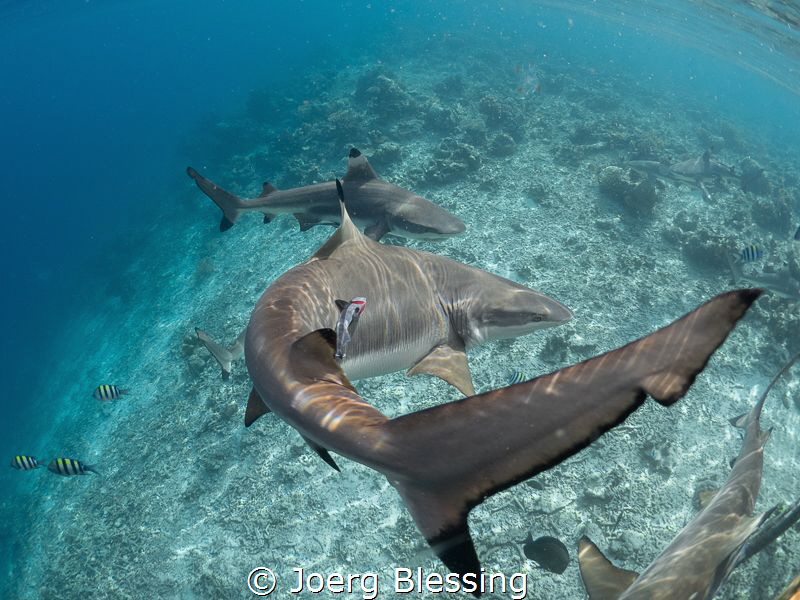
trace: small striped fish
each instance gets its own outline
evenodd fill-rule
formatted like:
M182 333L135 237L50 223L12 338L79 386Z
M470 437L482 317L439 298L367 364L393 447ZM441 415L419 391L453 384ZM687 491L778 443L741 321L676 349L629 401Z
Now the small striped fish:
M87 465L75 459L65 458L52 459L48 466L48 470L56 474L64 476L84 475L90 472L100 475L99 473L93 466Z
M751 244L742 249L740 253L740 257L743 262L752 262L758 260L763 257L763 252L758 246Z
M95 388L93 395L95 399L102 400L113 400L118 398L122 395L128 394L130 390L122 389L115 385L100 385Z
M526 381L531 378L525 373L520 371L515 371L511 373L507 386L508 385L512 385L520 383Z
M36 469L42 466L36 458L31 456L25 455L18 455L13 458L10 465L17 470L27 471Z

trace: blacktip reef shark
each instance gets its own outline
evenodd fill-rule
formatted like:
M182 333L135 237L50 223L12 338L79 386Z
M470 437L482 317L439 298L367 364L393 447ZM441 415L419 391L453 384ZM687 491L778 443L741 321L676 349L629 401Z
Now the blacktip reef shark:
M363 154L353 147L349 153L348 170L341 182L348 199L348 209L353 221L368 236L377 241L388 233L411 239L438 239L459 235L466 230L465 224L457 217L437 205L410 191L379 178ZM254 199L243 199L226 191L201 175L189 166L187 172L197 185L224 212L219 229L226 232L245 212L262 212L266 223L279 214L294 214L303 232L319 224L339 225L340 210L335 181L331 181L280 191L269 183L264 183L261 195Z
M541 377L478 395L472 393L464 348L483 341L521 334L568 320L570 313L559 304L513 282L442 257L406 248L380 245L359 232L349 218L343 202L340 228L309 260L287 271L268 287L253 309L245 339L245 360L253 385L248 404L246 423L271 410L290 425L324 458L331 451L383 473L402 497L421 533L452 574L480 573L480 565L467 524L468 513L488 497L563 461L621 422L651 395L664 406L680 399L760 291L740 290L720 295L664 329L611 352ZM466 398L390 419L361 398L349 380L372 372L397 370L413 363L411 371L437 375L467 393ZM370 305L362 316L341 365L334 357L336 341L333 329L340 313L335 300L368 297Z
M694 184L698 186L707 201L711 201L711 197L705 185L706 181L723 177L736 177L735 173L733 168L711 158L711 151L707 150L699 157L686 160L668 166L656 161L639 160L629 161L627 165L634 169Z
M744 442L726 482L706 507L685 526L667 547L640 575L635 572L615 567L586 536L579 541L579 564L582 578L590 600L705 600L712 598L734 569L773 541L800 518L800 503L772 518L775 509L761 515L752 515L760 487L763 465L763 450L771 431L760 429L760 416L768 393L775 383L800 357L796 355L773 379L751 411L732 420L732 424L745 430Z
M735 283L742 282L764 289L780 297L791 300L800 300L800 282L792 274L788 268L782 270L774 273L744 274L741 260L736 256L729 253L725 255Z
M198 328L195 328L196 335L216 360L221 368L223 381L229 379L232 369L232 363L244 354L244 339L246 332L246 328L238 335L231 347L226 348L217 342L204 331Z

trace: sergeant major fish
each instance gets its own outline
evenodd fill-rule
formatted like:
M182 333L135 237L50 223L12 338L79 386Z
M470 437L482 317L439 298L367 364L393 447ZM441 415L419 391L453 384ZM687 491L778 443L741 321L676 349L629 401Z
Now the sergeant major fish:
M18 470L27 471L36 469L42 466L40 463L35 457L27 455L16 455L11 462L11 467L12 467Z
M106 401L118 399L120 396L129 394L129 390L125 389L120 389L118 386L114 385L103 384L96 387L93 393L93 397L98 400L106 400Z
M48 470L56 474L63 476L85 475L90 472L99 475L99 472L93 467L75 459L65 458L56 458L51 461L48 466Z

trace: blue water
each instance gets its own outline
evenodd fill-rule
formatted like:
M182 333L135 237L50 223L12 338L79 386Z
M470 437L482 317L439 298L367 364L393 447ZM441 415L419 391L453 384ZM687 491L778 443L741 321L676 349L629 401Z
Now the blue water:
M279 2L0 2L0 102L2 218L2 400L0 458L27 452L45 460L61 452L104 465L107 481L52 481L50 474L1 471L0 598L78 597L77 587L58 595L42 580L58 557L91 563L99 597L135 597L136 582L152 567L129 558L149 543L132 541L123 561L109 555L146 526L170 538L170 527L213 509L233 515L209 524L208 538L227 546L216 554L199 540L175 542L177 555L195 561L174 567L166 553L164 581L146 590L148 597L245 597L234 548L243 545L254 562L271 542L235 525L248 507L230 507L236 484L270 440L244 436L238 415L222 426L199 418L221 402L242 404L249 388L240 362L234 388L223 388L210 362L201 376L187 373L179 349L196 324L232 340L267 282L307 257L325 238L328 229L300 234L288 218L262 228L251 218L224 235L217 232L218 212L191 184L184 172L189 163L243 195L254 195L262 178L298 186L305 169L324 178L343 172L348 145L378 146L368 139L315 139L328 114L295 110L304 101L353 105L353 82L380 63L419 95L453 72L477 90L510 100L540 133L526 136L548 160L568 141L557 125L571 107L581 106L577 119L620 119L624 108L610 116L584 108L581 94L547 89L557 75L637 108L638 128L669 148L702 153L696 139L671 140L671 130L690 131L691 111L715 134L723 121L743 133L744 147L723 149L721 158L737 163L748 154L765 167L790 212L782 232L757 224L741 201L708 210L707 225L713 229L725 214L734 215L720 235L731 242L772 244L773 257L790 247L789 235L800 221L800 89L796 63L800 39L796 30L735 3L737 17L728 21L715 3L597 2L567 9L558 2L289 1ZM659 234L620 228L616 237L593 241L586 189L597 194L593 176L613 159L593 156L553 169L546 184L584 220L574 223L566 212L540 239L602 248L606 281L586 291L580 252L536 247L531 286L547 289L594 325L575 324L567 343L596 353L650 331L730 285L664 249ZM453 256L509 277L509 250L494 240L508 218L536 228L549 221L518 202L523 184L537 166L534 159L497 161L486 151L480 172L424 193L468 221L468 238L437 244L398 242ZM759 317L767 328L735 343L726 366L738 378L737 407L747 406L747 388L766 379L793 350L796 303L771 299ZM134 516L150 491L125 478L126 461L140 463L147 456L165 479L162 522L152 513L119 526L106 512L115 503ZM171 494L201 469L186 456L165 470L168 443L201 458L215 442L191 440L198 429L212 430L229 473L215 470L199 493ZM797 438L778 432L768 448L780 455L764 483L770 502L797 491ZM423 127L416 137L391 139L403 148L403 159L385 167L396 183L414 188L413 168L422 168L444 136ZM677 278L694 278L660 298L661 276L621 274L612 267L629 245L656 252ZM529 62L544 70L541 102L514 97L514 67ZM90 395L100 382L131 385L136 404L102 408ZM496 346L474 355L486 382L502 386L495 364L522 369ZM256 92L290 107L255 127L244 118ZM352 498L392 496L393 490L349 482ZM213 582L185 584L178 571L184 567L211 570ZM784 424L797 426L799 402L774 402ZM313 474L275 493L304 496L313 491ZM366 388L387 402L406 380ZM720 393L732 376L711 373L705 394ZM282 155L281 135L306 126L306 143L291 141ZM743 576L726 597L746 597L751 580ZM270 172L259 172L252 155L266 147ZM789 532L783 551L800 557L797 532ZM581 597L580 583L572 572L561 588ZM474 118L476 97L451 100ZM302 562L314 552L292 541L292 556ZM697 193L682 188L689 211L702 204ZM115 578L103 567L126 563L127 578ZM734 453L739 443L728 430L719 439ZM535 247L534 236L519 241L520 256ZM484 178L497 184L493 195L476 189ZM773 590L788 580L788 571L775 571ZM515 345L517 362L534 349ZM601 304L605 323L590 320ZM686 430L687 440L713 434ZM364 548L353 562L368 566ZM619 329L608 339L600 332L613 325ZM568 360L589 358L573 348ZM553 532L574 541L577 531ZM416 536L403 551L423 545ZM538 372L563 366L544 362ZM295 435L274 425L274 435ZM336 564L347 569L346 551Z

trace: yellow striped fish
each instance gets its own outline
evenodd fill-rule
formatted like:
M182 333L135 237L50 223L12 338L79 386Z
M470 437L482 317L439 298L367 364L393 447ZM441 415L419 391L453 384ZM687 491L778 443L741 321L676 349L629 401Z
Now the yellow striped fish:
M84 475L90 472L99 475L99 472L92 466L83 463L75 459L65 458L56 458L51 461L48 466L48 470L56 474L64 476Z
M35 457L26 455L16 455L11 462L11 467L12 467L18 470L27 471L36 469L42 466Z
M128 394L130 390L122 389L115 385L104 384L96 387L93 393L94 398L98 400L113 400L118 398L122 395Z
M513 371L510 375L507 385L512 385L520 383L529 380L530 378L526 373L519 371Z

